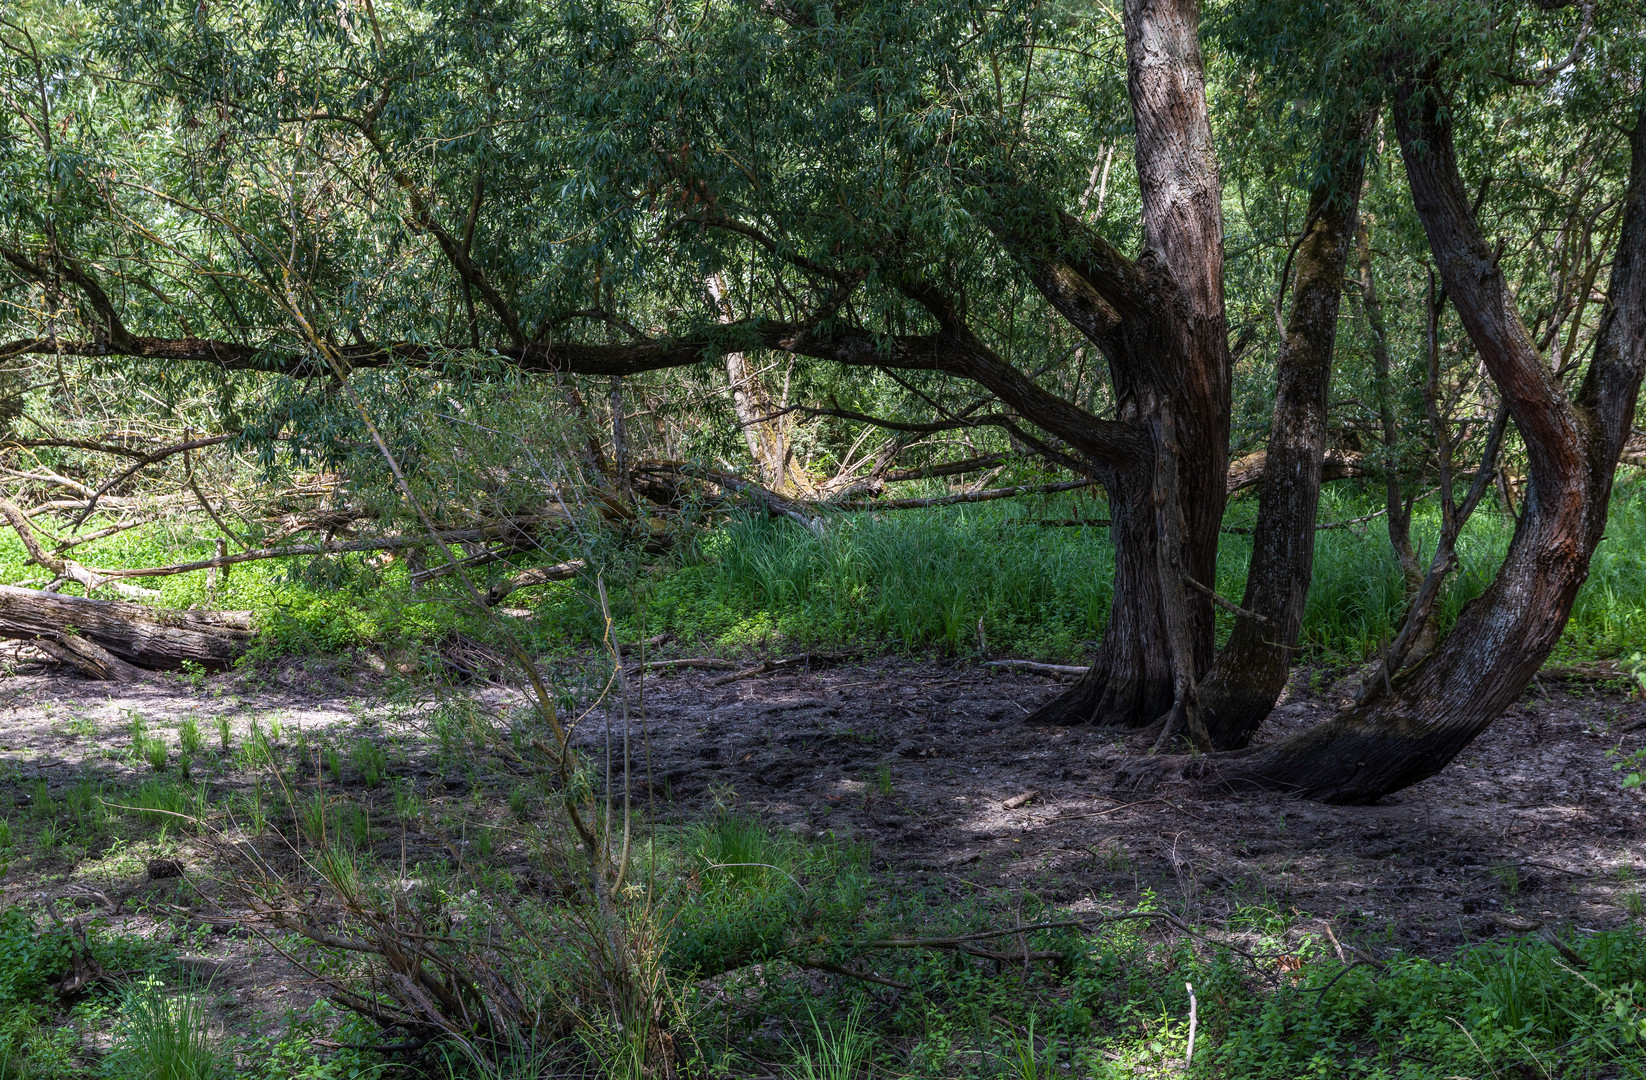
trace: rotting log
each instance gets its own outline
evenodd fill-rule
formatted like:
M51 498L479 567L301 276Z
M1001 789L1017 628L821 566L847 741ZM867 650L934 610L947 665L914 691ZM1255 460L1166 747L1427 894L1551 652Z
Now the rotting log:
M0 586L0 638L36 642L49 654L97 678L125 679L133 676L121 664L140 669L179 670L189 661L209 670L223 670L247 650L255 635L250 611L178 611L157 609L134 603L74 597L11 586ZM89 642L97 651L80 647Z

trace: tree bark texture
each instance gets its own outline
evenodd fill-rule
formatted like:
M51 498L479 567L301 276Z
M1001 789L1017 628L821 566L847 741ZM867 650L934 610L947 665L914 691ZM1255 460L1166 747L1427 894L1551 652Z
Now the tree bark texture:
M120 661L141 669L177 670L188 660L211 670L224 669L247 650L254 636L250 612L204 612L160 610L139 604L74 597L9 586L0 586L0 638L43 642L57 647L46 650L61 657L61 648L73 649L72 639L78 637L90 641Z
M1525 503L1507 555L1491 587L1462 610L1453 630L1424 661L1402 674L1388 689L1314 729L1242 757L1209 763L1221 783L1279 788L1333 803L1366 803L1437 773L1519 696L1559 638L1605 525L1611 487L1621 449L1628 438L1646 354L1646 107L1637 116L1631 139L1631 178L1605 307L1588 369L1576 396L1569 399L1523 326L1492 250L1477 225L1456 162L1451 130L1433 87L1413 78L1396 94L1395 119L1415 203L1449 295L1524 439L1530 474Z
M1058 245L1025 243L1020 237L1001 237L1026 263L1040 293L1104 353L1110 367L1120 422L1144 434L1138 454L1108 464L1101 477L1109 495L1115 558L1112 612L1091 671L1076 685L1035 712L1030 722L1147 725L1183 703L1185 671L1198 679L1214 660L1214 623L1211 599L1162 574L1214 582L1218 536L1225 506L1231 376L1223 291L1223 232L1220 183L1210 131L1198 31L1198 4L1190 0L1127 0L1125 13L1129 90L1137 125L1136 154L1144 221L1144 251L1133 264L1068 214L1057 214ZM1181 517L1180 549L1160 558L1160 521ZM1175 468L1172 483L1157 484L1156 467ZM1192 655L1174 664L1173 642ZM1175 506L1156 505L1163 491ZM1170 448L1160 446L1164 432L1172 433Z
M1237 616L1232 633L1199 691L1203 720L1214 749L1238 749L1248 743L1284 688L1300 631L1311 576L1334 351L1344 271L1354 234L1363 166L1361 143L1366 124L1346 116L1326 148L1339 163L1313 191L1304 235L1296 251L1296 277L1289 320L1280 343L1275 404L1259 492L1259 507L1242 608L1249 613Z

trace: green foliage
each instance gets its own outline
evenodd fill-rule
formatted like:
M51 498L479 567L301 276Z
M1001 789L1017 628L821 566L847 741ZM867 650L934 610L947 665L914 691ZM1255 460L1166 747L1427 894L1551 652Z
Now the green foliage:
M193 715L188 715L179 726L179 746L182 753L191 757L198 754L203 746L203 738L198 721Z
M671 971L711 974L783 955L795 944L793 937L807 927L824 935L845 933L866 906L866 850L851 844L827 843L805 846L791 836L773 834L758 819L736 814L724 814L684 830L670 848L686 888L671 891L665 959Z
M787 520L743 518L726 525L701 542L702 558L656 580L623 625L620 636L632 639L645 627L725 647L803 648L815 644L872 643L891 648L970 651L980 617L992 650L1056 659L1078 657L1101 635L1107 618L1113 553L1103 528L1035 528L1039 518L1102 517L1105 511L1087 501L1057 500L1045 506L1026 499L1020 503L831 518L819 535ZM1404 580L1386 537L1376 524L1318 532L1313 577L1300 636L1305 658L1361 660L1393 637L1406 607ZM1646 548L1646 485L1630 484L1616 495L1606 541L1582 590L1556 655L1563 659L1614 655L1646 642L1646 562L1629 554ZM1514 525L1486 506L1475 514L1459 543L1460 565L1438 602L1442 626L1448 629L1465 603L1485 590L1505 552ZM1226 596L1241 596L1251 539L1238 533L1225 537L1219 552L1218 590ZM1323 493L1321 519L1347 521L1382 508L1373 495L1338 484ZM1431 544L1438 529L1438 509L1427 501L1414 514L1414 541ZM568 634L580 633L577 615L548 605L544 611ZM1229 514L1230 523L1249 526L1253 505L1236 501ZM1219 612L1219 627L1227 633L1233 617Z
M67 933L55 928L41 928L24 908L13 906L0 910L0 1007L40 1000L51 981L61 976L68 966L72 953L72 944Z
M387 776L387 754L370 739L361 738L355 742L350 757L351 762L368 788L376 788Z
M343 1011L323 1000L305 1010L288 1013L279 1035L254 1039L243 1045L242 1056L248 1064L236 1075L244 1080L376 1080L386 1074L385 1065L369 1052L347 1048L323 1055L315 1053L314 1039L321 1038L362 1045L380 1041L381 1031L361 1016Z
M170 994L155 980L147 979L133 987L122 1002L115 1047L111 1054L113 1075L121 1080L213 1080L228 1076L230 1066L221 1043L221 1034L214 1030L209 1005L204 997L194 993Z
M794 1049L795 1062L790 1074L796 1080L856 1080L862 1067L866 1064L873 1050L873 1035L864 1027L860 1006L851 1010L839 1026L827 1024L808 1007L810 1026L809 1039Z
M143 782L124 799L119 800L137 809L140 819L155 824L168 824L175 827L182 823L182 816L191 814L195 807L193 792L187 787L168 780L152 779Z
M1547 943L1535 940L1478 946L1445 963L1399 957L1383 968L1322 963L1305 969L1305 976L1254 1002L1235 967L1223 961L1201 977L1204 1017L1215 1036L1208 1056L1217 1074L1260 1080L1328 1075L1353 1078L1513 1075L1512 1070L1571 1077L1601 1075L1642 1076L1642 1059L1629 1048L1630 1028L1646 1017L1636 1003L1646 971L1646 942L1633 934L1596 935L1575 945L1588 964L1586 971L1575 971Z

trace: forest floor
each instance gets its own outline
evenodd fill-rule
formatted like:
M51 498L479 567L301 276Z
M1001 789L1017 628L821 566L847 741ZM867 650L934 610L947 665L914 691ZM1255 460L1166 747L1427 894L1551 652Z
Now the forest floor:
M1115 783L1119 769L1142 745L1110 729L1028 727L1023 716L1056 691L1042 678L990 672L968 663L882 661L722 685L698 674L651 680L645 689L652 769L678 806L706 808L717 801L748 807L800 833L843 832L874 841L875 867L893 883L941 883L958 894L980 887L1025 890L1072 910L1110 899L1133 904L1147 892L1195 918L1220 923L1238 908L1256 906L1324 918L1360 942L1433 955L1537 921L1588 929L1619 928L1646 869L1646 797L1622 788L1606 752L1646 746L1646 703L1581 684L1540 684L1437 776L1371 806L1337 808L1270 794L1217 795L1170 784L1143 793ZM1259 740L1278 739L1328 717L1348 693L1346 682L1311 695L1322 673L1303 669Z
M1622 788L1607 751L1646 746L1646 703L1595 685L1541 682L1439 775L1370 807L1329 807L1272 795L1217 796L1171 784L1144 793L1116 786L1117 767L1140 749L1112 730L1027 727L1022 718L1058 688L1045 679L954 661L885 659L730 681L700 672L647 677L630 713L635 767L649 769L656 820L685 821L731 807L802 836L843 835L873 843L872 869L884 889L943 889L953 896L1030 894L1069 911L1154 900L1204 925L1225 925L1237 911L1269 910L1301 929L1324 929L1369 951L1444 955L1464 943L1548 923L1570 934L1629 926L1646 872L1646 797ZM351 765L324 781L373 816L377 844L391 857L407 857L406 797L430 809L476 807L482 792L439 762L426 724L372 696L372 677L313 673L294 665L254 683L237 676L117 687L56 673L18 673L0 682L0 816L27 823L31 804L95 782L111 804L155 772L130 752L133 718L172 743L185 716L207 733L190 781L243 814L255 771L218 746L219 718L227 721L233 746L246 743L253 721L290 745L348 747L365 738L388 747L390 781L368 789ZM183 830L106 829L95 843L20 844L0 880L0 904L55 897L118 933L163 939L252 1024L272 1027L279 1013L314 1001L314 989L258 939L239 932L213 934L176 917L194 885L211 876L207 850ZM1304 669L1263 733L1275 739L1331 715L1346 688ZM598 713L583 720L576 738L599 754L607 732ZM154 859L178 858L188 877L155 876ZM412 858L440 847L413 827ZM506 691L471 691L497 705Z

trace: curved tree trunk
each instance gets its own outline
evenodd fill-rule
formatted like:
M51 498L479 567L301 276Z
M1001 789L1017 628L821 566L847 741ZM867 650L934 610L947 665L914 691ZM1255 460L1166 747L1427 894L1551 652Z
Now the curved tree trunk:
M1328 399L1343 277L1355 228L1364 157L1361 144L1367 126L1364 120L1345 118L1338 130L1329 133L1326 153L1337 165L1312 193L1305 234L1296 252L1297 275L1290 318L1280 343L1276 397L1259 492L1259 509L1242 608L1250 614L1238 614L1231 636L1199 690L1200 709L1214 749L1243 748L1273 707L1285 684L1300 630L1310 582L1327 425Z
M1221 784L1277 788L1333 803L1365 803L1435 774L1518 697L1558 641L1604 528L1616 461L1629 434L1646 354L1646 108L1640 110L1632 136L1631 180L1605 309L1588 370L1578 394L1570 402L1535 348L1473 214L1457 167L1449 120L1442 115L1434 88L1414 81L1397 93L1396 124L1416 204L1445 285L1525 441L1530 477L1525 504L1506 559L1491 587L1462 611L1453 632L1427 658L1363 704L1301 735L1241 756L1207 762Z

